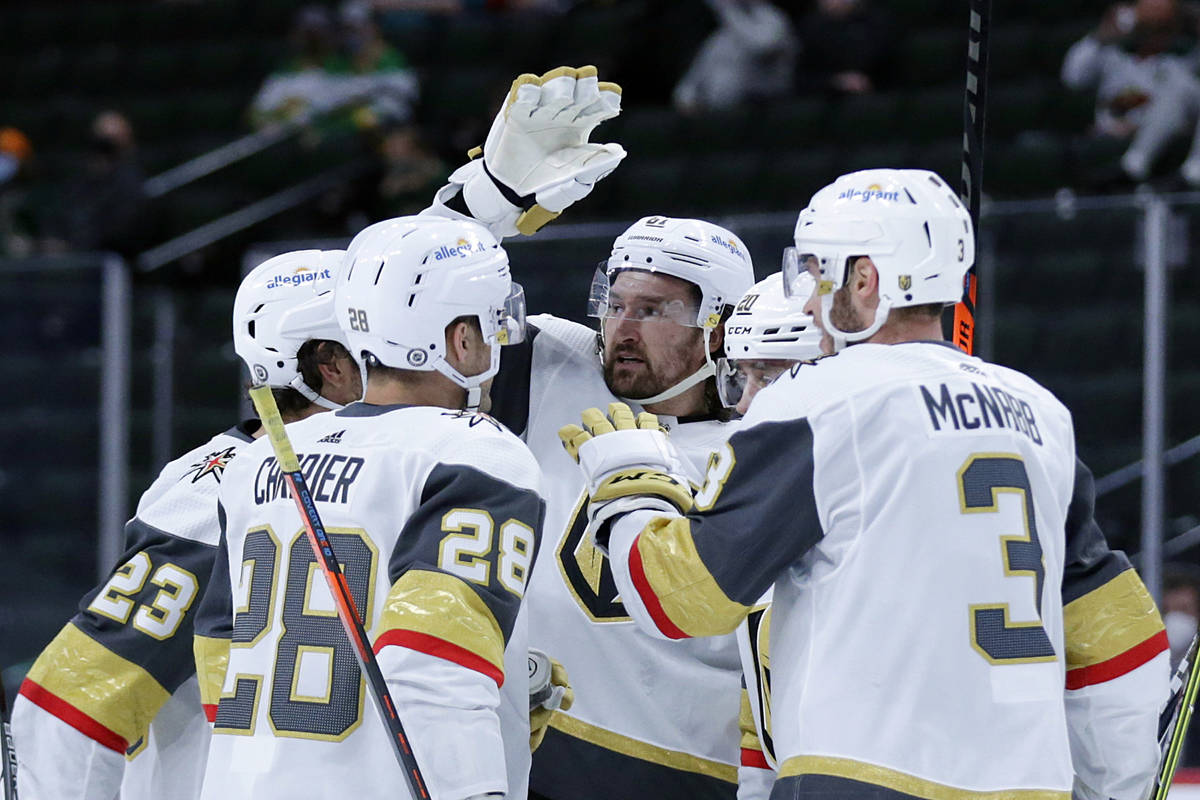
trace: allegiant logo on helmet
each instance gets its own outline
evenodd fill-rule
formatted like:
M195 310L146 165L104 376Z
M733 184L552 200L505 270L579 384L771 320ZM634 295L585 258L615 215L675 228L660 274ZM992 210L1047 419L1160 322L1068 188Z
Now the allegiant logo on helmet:
M736 243L732 239L726 240L714 234L710 236L711 241L727 250L737 257L745 259L744 255Z
M479 241L471 242L465 239L459 238L454 246L443 245L431 253L430 258L438 261L453 258L463 258L477 252L483 252L487 249L483 242Z
M859 199L864 203L874 200L899 201L900 196L898 191L884 192L878 184L872 184L864 190L854 189L850 189L843 192L838 196L838 200L845 199L850 200Z
M297 286L308 283L332 278L332 272L327 268L318 271L314 271L307 267L299 267L291 275L274 275L266 285L265 289L273 289L287 285Z

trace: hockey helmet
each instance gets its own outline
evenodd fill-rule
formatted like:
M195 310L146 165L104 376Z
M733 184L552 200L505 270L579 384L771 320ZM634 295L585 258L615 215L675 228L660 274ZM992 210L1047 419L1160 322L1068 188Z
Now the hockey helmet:
M305 250L285 253L268 259L248 273L243 279L235 296L233 315L233 338L235 351L247 366L255 382L279 388L291 386L312 402L327 408L340 408L307 385L298 369L297 354L303 344L311 339L344 341L333 314L333 288L344 254L341 250Z
M805 291L797 279L811 264L820 274L817 290L822 302L822 324L839 349L848 342L866 340L881 328L891 309L937 303L954 303L962 297L965 274L974 262L976 244L969 214L954 191L935 173L925 170L901 169L874 169L845 174L817 192L799 216L794 233L795 247L784 254L785 291L797 297ZM861 332L840 332L830 321L833 293L846 283L854 258L869 256L879 273L879 303L873 323Z
M350 244L334 293L335 316L353 355L364 368L367 358L390 368L440 372L468 391L471 405L478 405L478 387L499 370L499 345L518 343L524 336L524 297L522 287L512 281L506 252L488 230L475 222L413 216L366 228ZM493 345L490 368L480 375L464 376L445 359L445 329L460 316L477 316L485 341Z

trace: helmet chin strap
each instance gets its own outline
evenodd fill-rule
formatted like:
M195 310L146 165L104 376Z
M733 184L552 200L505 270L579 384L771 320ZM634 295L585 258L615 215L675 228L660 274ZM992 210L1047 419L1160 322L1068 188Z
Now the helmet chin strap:
M312 403L328 410L339 410L345 406L336 403L324 397L315 391L304 382L302 375L298 374L289 382L288 386L294 389Z
M881 298L876 310L873 322L866 328L860 331L850 332L843 331L836 327L831 318L834 292L828 292L821 297L822 328L832 337L835 352L839 352L848 345L866 340L878 332L887 319L891 309L890 305Z
M705 328L704 345L705 357L705 364L695 372L657 395L646 398L634 398L622 397L621 399L631 401L639 404L643 407L668 400L678 396L689 389L716 374L716 368L708 348L713 328Z

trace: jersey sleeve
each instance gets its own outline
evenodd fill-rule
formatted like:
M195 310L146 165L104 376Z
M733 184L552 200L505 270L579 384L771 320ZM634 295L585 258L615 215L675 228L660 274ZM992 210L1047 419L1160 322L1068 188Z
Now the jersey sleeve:
M215 722L217 707L229 660L233 629L232 586L230 576L226 535L226 516L223 506L218 506L218 515L221 532L213 569L207 588L197 608L193 640L193 653L202 706L209 723Z
M153 526L136 517L126 525L127 550L107 581L82 598L78 612L36 659L19 692L31 702L107 748L123 753L144 736L151 720L173 692L194 673L192 654L193 608L210 577L216 548Z
M1154 601L1126 557L1108 546L1094 518L1094 486L1090 470L1080 462L1076 466L1075 486L1067 520L1066 554L1063 585L1064 634L1067 668L1065 701L1072 754L1078 780L1095 794L1120 800L1140 798L1153 778L1158 759L1157 730L1158 713L1168 694L1169 655L1165 630Z
M696 496L695 511L685 516L638 511L620 517L612 524L609 550L615 581L630 614L650 634L671 639L731 633L783 571L796 562L823 536L814 489L814 437L807 419L763 422L737 431L711 460L705 484Z
M405 523L389 562L389 576L393 583L376 634L375 649L398 645L442 658L486 675L499 685L503 684L503 651L514 624L537 549L545 511L544 504L534 490L521 488L469 465L439 462L427 476L419 507Z

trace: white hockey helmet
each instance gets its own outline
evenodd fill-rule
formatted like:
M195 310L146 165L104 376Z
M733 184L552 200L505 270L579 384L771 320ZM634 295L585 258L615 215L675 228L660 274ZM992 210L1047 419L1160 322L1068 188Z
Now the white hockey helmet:
M609 291L618 274L626 270L637 270L668 275L691 283L699 289L701 299L695 315L676 319L681 324L694 325L704 329L705 364L699 370L658 395L636 400L643 405L670 399L715 374L715 365L709 353L708 343L713 329L720 325L725 310L733 306L754 282L753 266L748 248L737 236L725 228L703 220L660 216L649 216L638 220L615 240L610 256L597 271L589 300L589 315L603 319L607 315Z
M738 361L777 361L794 362L815 359L821 355L820 344L822 333L810 315L803 312L804 298L785 296L782 273L776 272L756 284L743 296L726 323L724 348L726 357L717 361L717 385L722 402L728 407L736 407L746 387L746 377L738 365ZM806 273L798 278L797 288L803 288L805 280L810 294L816 280Z
M796 281L810 262L818 266L821 276L817 290L822 302L822 323L839 350L848 342L863 341L878 332L892 308L958 301L962 297L966 272L975 261L975 241L969 213L951 187L932 171L907 169L874 169L845 174L817 192L799 216L795 230L795 249L785 253L784 266L785 290L793 296L805 291ZM861 332L843 332L829 321L834 292L845 284L854 258L868 256L878 269L880 302L873 323Z
M712 328L719 325L724 307L733 305L754 282L753 266L748 249L736 235L724 228L704 220L650 216L638 220L614 241L612 252L604 266L603 275L609 285L622 270L633 269L674 276L693 284L701 291L701 303L695 318L695 326ZM602 316L607 303L607 285L603 282L593 288L591 307L592 316Z
M440 372L468 391L468 406L478 406L481 384L499 370L499 345L518 343L524 336L524 294L520 286L512 281L506 253L489 230L474 222L414 216L367 228L352 241L334 292L335 315L350 349L366 376L365 362L369 358L384 366L408 370ZM445 330L457 317L477 316L485 340L493 345L490 368L479 375L464 376L445 359Z
M270 258L249 272L242 281L235 296L233 315L233 339L235 351L246 365L256 383L279 388L292 387L312 403L335 410L341 406L328 400L306 384L298 368L297 354L303 344L311 339L344 341L333 313L333 287L345 252L340 250L305 250L286 253Z
M820 347L821 331L815 324L811 316L802 310L808 296L791 298L784 293L782 273L776 272L754 285L741 299L725 325L725 352L728 359L751 359L810 360L821 355ZM816 280L806 273L797 279L797 288L810 294Z

